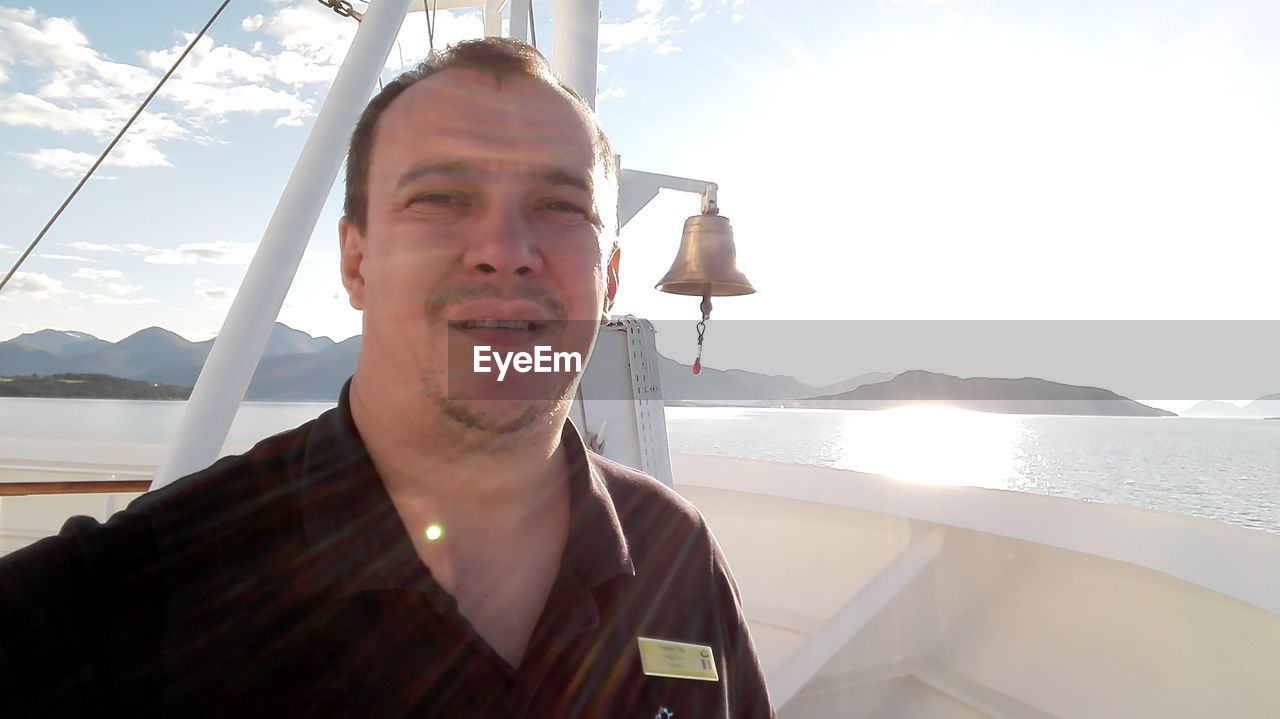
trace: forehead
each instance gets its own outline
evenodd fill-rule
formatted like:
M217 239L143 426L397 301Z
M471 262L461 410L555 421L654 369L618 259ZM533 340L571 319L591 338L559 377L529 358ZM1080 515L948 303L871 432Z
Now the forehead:
M410 165L433 160L501 160L507 163L550 165L570 171L590 171L595 163L594 129L582 110L566 95L542 82L514 74L498 78L488 72L455 67L416 83L394 100L380 119L375 133L371 167L373 185Z

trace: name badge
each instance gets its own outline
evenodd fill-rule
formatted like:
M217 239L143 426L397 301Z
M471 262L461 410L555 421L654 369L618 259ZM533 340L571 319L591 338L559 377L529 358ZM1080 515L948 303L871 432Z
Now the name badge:
M708 681L718 681L718 675L712 650L709 646L641 637L637 637L643 672L649 676L653 676Z

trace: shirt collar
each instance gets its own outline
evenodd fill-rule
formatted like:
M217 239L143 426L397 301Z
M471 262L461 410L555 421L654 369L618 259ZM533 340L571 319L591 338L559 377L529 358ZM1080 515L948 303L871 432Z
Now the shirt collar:
M565 561L571 564L579 574L579 578L587 587L592 588L618 575L635 575L627 541L603 472L599 455L589 452L580 434L571 421L566 420L562 434L562 443L568 454L571 497L571 522L565 552Z
M301 482L302 519L305 538L321 573L336 582L340 595L373 589L420 588L428 578L357 429L350 411L348 380L341 393L338 405L315 420L308 438ZM578 430L567 420L562 431L562 442L568 454L571 518L561 569L570 568L581 586L591 589L616 576L635 574L628 545L597 456L587 450Z

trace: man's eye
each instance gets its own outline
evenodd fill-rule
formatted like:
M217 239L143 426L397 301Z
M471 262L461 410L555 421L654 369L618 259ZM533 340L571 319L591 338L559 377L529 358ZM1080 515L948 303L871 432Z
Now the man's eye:
M546 210L550 210L553 212L573 212L582 213L584 210L571 202L566 202L562 200L553 200L541 206Z
M417 204L441 207L447 207L460 204L461 200L452 195L441 193L427 193L416 196L411 200L411 204Z
M543 209L553 212L562 213L568 213L580 215L584 217L588 215L587 211L579 205L565 201L549 201L543 204Z

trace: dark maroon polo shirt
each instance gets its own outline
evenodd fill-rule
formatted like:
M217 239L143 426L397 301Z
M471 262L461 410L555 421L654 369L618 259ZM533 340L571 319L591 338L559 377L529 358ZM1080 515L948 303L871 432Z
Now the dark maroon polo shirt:
M133 716L418 717L616 717L696 719L773 716L766 689L725 559L696 509L654 479L588 452L571 424L562 435L571 460L571 527L558 574L520 666L512 668L480 637L419 559L351 419L345 388L338 408L136 501L103 525L83 516L69 520L60 533L0 560L0 711L6 716L129 715ZM646 676L639 659L638 636L712 647L718 681Z

